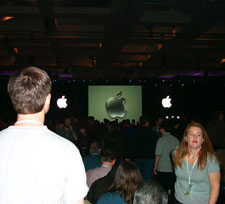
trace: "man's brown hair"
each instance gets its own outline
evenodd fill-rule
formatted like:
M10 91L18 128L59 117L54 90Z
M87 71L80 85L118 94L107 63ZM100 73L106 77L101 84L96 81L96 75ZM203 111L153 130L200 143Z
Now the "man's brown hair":
M107 150L103 150L101 153L101 160L105 162L114 162L112 161L116 159L116 155L115 151L108 149Z
M10 96L13 105L16 112L20 114L28 114L37 113L41 111L44 105L47 95L50 93L51 89L51 81L48 75L44 70L34 67L29 67L24 69L17 72L10 77L8 84L8 92Z

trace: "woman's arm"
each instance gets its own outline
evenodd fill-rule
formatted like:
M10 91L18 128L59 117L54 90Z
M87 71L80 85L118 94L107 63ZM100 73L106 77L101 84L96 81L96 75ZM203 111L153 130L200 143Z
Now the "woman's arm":
M210 193L209 204L215 204L219 195L220 183L220 171L218 171L214 173L208 173L209 180L211 189Z

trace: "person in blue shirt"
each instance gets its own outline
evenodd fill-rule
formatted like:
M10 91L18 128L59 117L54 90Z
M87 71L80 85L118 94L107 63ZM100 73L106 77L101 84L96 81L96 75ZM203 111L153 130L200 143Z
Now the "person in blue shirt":
M83 161L85 168L85 170L86 172L91 169L94 169L101 166L102 162L101 164L101 158L100 154L101 150L99 142L95 141L93 141L90 145L89 151L89 155L83 157Z

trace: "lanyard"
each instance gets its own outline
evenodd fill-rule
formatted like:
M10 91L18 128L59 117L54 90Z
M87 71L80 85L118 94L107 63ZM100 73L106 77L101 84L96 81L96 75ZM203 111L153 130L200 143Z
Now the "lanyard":
M192 172L197 162L198 158L197 158L194 163L190 172L189 173L188 164L188 159L187 162L187 171L189 182L189 186L191 184L191 180L190 180Z
M198 158L197 158L194 163L192 167L190 172L189 173L188 164L188 159L186 160L187 164L186 167L187 165L187 170L189 185L189 190L183 194L185 195L189 195L190 192L192 187L191 180L191 175L194 168L197 162Z

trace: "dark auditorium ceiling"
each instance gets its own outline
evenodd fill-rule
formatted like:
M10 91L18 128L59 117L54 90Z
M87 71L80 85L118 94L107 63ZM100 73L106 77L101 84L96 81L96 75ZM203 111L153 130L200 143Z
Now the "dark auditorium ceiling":
M0 0L0 75L9 74L16 69L32 64L46 69L53 75L76 78L85 78L89 79L96 78L114 79L119 78L140 78L190 76L225 76L225 0L219 0L10 0Z

